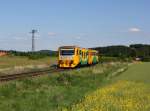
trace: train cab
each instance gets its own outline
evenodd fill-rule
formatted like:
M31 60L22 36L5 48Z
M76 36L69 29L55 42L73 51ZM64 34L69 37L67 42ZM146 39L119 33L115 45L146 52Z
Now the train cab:
M77 66L80 60L79 54L80 52L80 48L75 46L61 46L63 47L59 47L58 51L59 55L58 60L58 66L61 68L73 68Z

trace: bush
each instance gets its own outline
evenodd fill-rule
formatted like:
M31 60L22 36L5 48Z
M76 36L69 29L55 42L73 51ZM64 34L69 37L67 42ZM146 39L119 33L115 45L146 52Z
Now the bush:
M22 56L30 58L28 59L33 59L34 60L46 57L51 56L55 56L57 53L56 52L44 51L28 52L24 52L14 51L10 51L9 55L14 56Z
M46 57L45 56L45 55L40 54L36 54L32 53L34 54L29 54L28 57L30 59L36 60L42 58Z
M98 60L101 62L115 62L119 61L124 62L130 62L134 59L130 57L104 57L106 56L102 57Z
M114 62L119 61L119 58L115 57L102 57L98 60L101 62Z
M143 60L145 62L150 62L150 57L144 57Z

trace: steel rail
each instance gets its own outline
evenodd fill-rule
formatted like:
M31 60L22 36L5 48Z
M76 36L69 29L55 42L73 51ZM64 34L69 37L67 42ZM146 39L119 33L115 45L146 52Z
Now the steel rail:
M52 73L64 71L64 69L46 69L48 70L36 71L28 72L13 74L0 76L0 82L13 80L27 77L32 77L42 75L44 75L48 73Z
M58 72L67 71L78 69L79 69L79 68L71 69L64 69L54 68L50 68L52 69L48 69L35 71L26 72L13 74L5 75L0 76L0 82L8 81L13 80L24 78L28 77L32 77L37 76L44 75L48 73L54 73ZM80 67L80 68L84 68L85 67ZM91 65L90 67L92 67Z

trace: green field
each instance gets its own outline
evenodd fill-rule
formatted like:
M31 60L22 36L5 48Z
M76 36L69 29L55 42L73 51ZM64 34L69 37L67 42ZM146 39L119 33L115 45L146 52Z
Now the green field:
M119 63L115 63L111 64L107 63L108 64L99 64L95 66L79 69L72 71L65 72L51 75L47 76L39 77L32 79L31 78L22 80L14 81L7 83L1 84L0 87L0 110L5 111L58 111L64 108L69 107L73 104L77 103L78 101L84 97L84 95L92 92L98 88L105 84L105 80L108 75L114 72L118 69L123 67L127 65L125 64Z
M150 111L150 83L149 76L150 78L150 63L144 63L138 62L140 63L135 63L128 67L128 70L124 72L112 77L109 83L105 87L101 88L99 88L95 91L90 94L87 94L79 103L72 105L72 107L64 110L71 111L96 111Z
M12 56L2 56L4 57L0 57L0 69L5 68L11 68L16 66L20 66L33 65L43 64L50 65L56 63L56 57L47 57L35 60L30 59L27 57Z
M71 108L65 109L63 110L70 111L150 111L150 89L148 85L143 83L130 81L125 81L121 80L123 81L118 81L102 88L99 88L95 91L90 94L86 95L80 102L72 106Z
M127 63L113 62L109 63L99 64L95 66L78 69L72 71L68 71L60 73L50 74L46 76L34 78L28 78L21 80L13 81L6 83L0 84L0 110L5 111L47 111L62 111L60 110L69 111L128 111L150 111L150 92L149 81L150 63L133 63L129 66Z
M114 81L119 80L128 80L138 82L143 82L149 84L150 84L150 78L149 80L150 76L150 62L138 62L140 63L135 63L129 67L129 69L125 72L118 76L113 79Z

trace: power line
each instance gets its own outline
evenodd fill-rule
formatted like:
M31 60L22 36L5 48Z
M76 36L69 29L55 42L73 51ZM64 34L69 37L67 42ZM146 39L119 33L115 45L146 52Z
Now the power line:
M30 33L32 34L32 52L36 51L35 50L35 33L37 33L37 30L33 29Z

